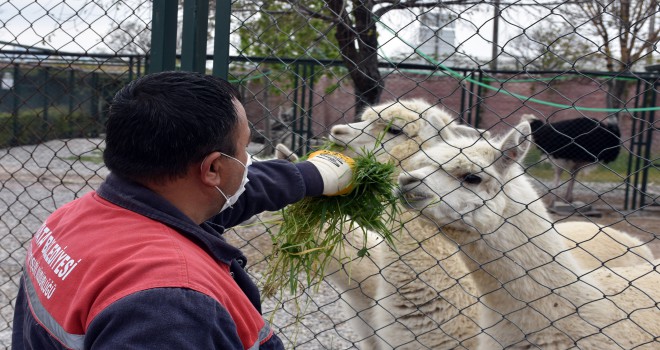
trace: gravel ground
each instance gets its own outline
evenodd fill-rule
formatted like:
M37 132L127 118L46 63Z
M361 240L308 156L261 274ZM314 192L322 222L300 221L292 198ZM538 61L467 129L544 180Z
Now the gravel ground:
M103 143L101 139L54 140L37 146L26 146L0 150L0 205L7 208L0 214L0 315L0 346L9 347L14 302L22 264L25 254L25 244L47 216L57 207L94 189L101 183L107 172L99 160ZM347 311L341 293L331 283L323 281L317 291L302 292L297 296L284 295L264 301L263 310L288 346L298 349L343 349L354 348L354 344L358 339L347 321L356 316ZM575 187L576 199L591 204L593 210L586 215L575 213L554 215L556 219L589 220L623 229L636 235L653 247L656 257L660 257L660 244L658 238L660 219L658 205L643 210L621 211L625 189L622 184L614 184L581 182ZM252 224L236 228L227 233L228 240L243 249L249 260L248 272L260 282L267 266L266 258L273 247L268 231L276 230L276 215L267 212ZM537 181L536 185L547 204L551 205L556 199L553 193L563 193L563 187L549 192L549 183ZM660 186L651 184L648 189L650 201L658 201ZM252 144L250 152L257 152L262 147Z
M564 196L566 191L565 184L557 188L552 188L551 182L542 182L535 180L535 185L545 204L550 208L553 219L560 221L568 220L589 221L605 226L610 226L629 233L647 243L651 248L656 258L660 258L660 185L651 183L647 184L645 205L644 209L630 209L624 210L624 201L626 197L626 186L622 183L604 183L583 181L577 181L574 190L575 202L581 202L585 207L577 207L577 211L552 210L557 203L561 206L567 206L560 198ZM635 191L632 187L628 189L628 195L631 199ZM637 197L641 196L641 191L637 191Z

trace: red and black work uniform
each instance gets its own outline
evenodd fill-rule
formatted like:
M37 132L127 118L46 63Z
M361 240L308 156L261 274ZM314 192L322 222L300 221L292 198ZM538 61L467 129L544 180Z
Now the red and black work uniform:
M284 161L264 161L250 165L246 189L232 209L225 210L211 221L199 226L163 198L145 187L110 174L97 191L89 193L55 211L35 234L29 246L19 292L16 303L13 327L13 349L248 349L283 349L283 344L261 315L260 293L244 269L247 260L240 250L228 244L221 235L225 229L238 224L260 212L278 210L307 196L319 196L324 188L317 168L306 162L295 164Z

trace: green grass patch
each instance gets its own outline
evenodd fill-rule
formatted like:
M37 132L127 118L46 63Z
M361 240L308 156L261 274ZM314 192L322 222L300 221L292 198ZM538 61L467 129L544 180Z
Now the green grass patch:
M88 137L99 134L104 132L104 126L100 121L96 120L90 115L79 110L70 113L67 109L61 106L54 106L49 108L47 115L43 109L21 109L19 113L15 115L8 113L0 113L0 148L42 143L50 140L57 139Z
M103 154L101 150L94 150L92 151L82 155L76 156L72 156L65 158L68 160L77 161L90 162L96 164L101 164L104 162L103 159Z

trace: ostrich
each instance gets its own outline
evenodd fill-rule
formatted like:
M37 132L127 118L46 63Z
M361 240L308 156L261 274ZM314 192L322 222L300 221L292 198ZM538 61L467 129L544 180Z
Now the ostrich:
M573 203L573 188L578 172L584 168L598 162L609 163L615 160L619 154L621 146L620 133L616 116L611 114L604 122L591 118L585 117L549 123L543 121L530 114L526 114L521 117L521 121L528 121L532 129L532 137L534 142L540 150L552 159L555 168L554 187L558 187L562 170L569 171L570 178L564 200L569 203Z

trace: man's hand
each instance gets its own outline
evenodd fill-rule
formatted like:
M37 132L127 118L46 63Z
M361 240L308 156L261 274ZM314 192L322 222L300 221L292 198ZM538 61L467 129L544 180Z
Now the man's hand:
M307 160L314 165L319 171L322 177L324 185L323 195L329 196L333 196L345 194L352 190L351 182L353 175L353 170L355 166L355 160L340 153L326 150L319 150L310 154Z

